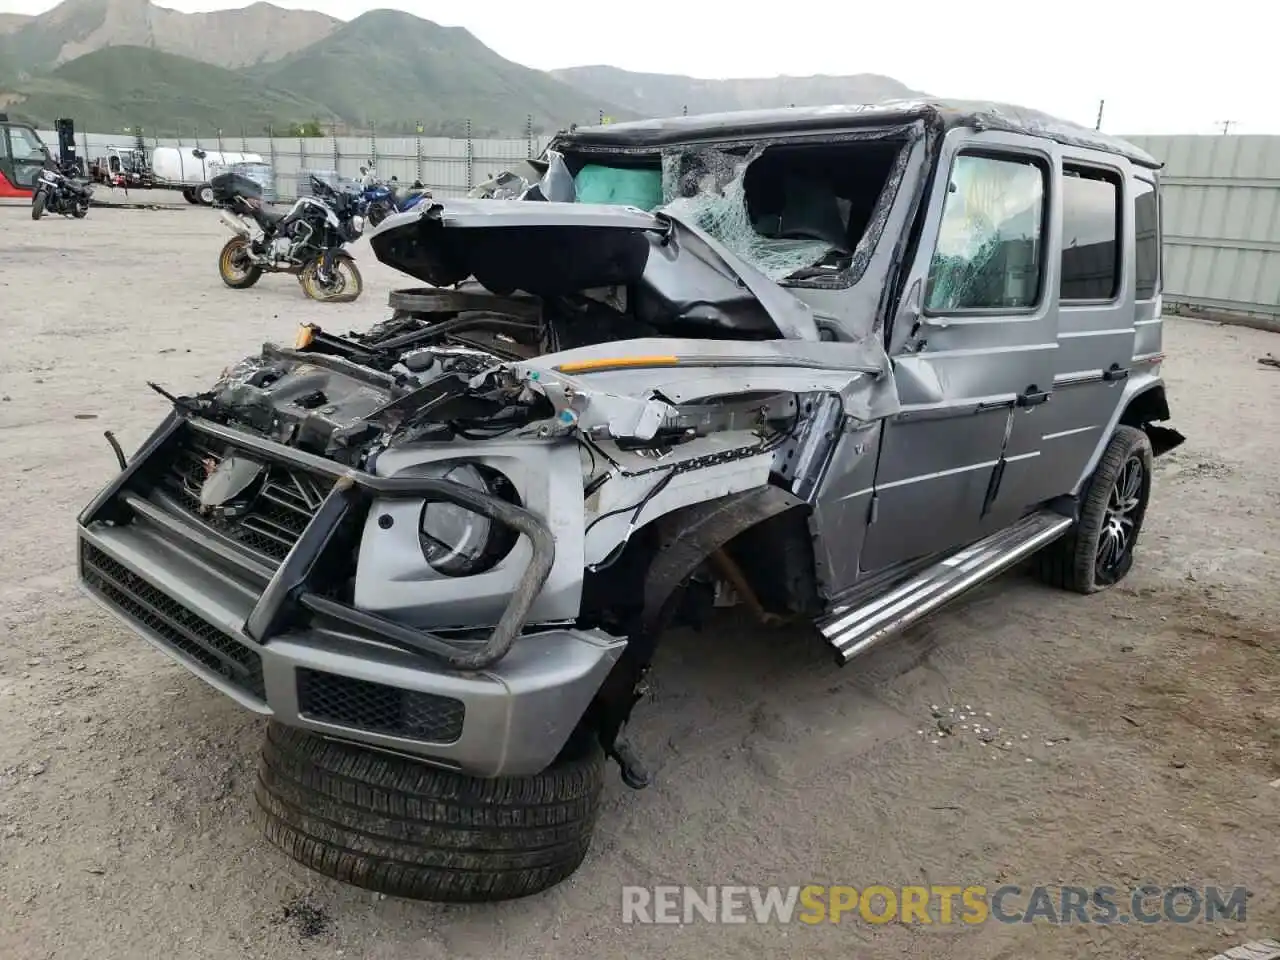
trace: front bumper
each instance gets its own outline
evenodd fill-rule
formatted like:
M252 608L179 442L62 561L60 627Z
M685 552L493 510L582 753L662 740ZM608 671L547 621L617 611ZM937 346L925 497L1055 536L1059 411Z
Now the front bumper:
M79 577L86 592L156 647L242 705L293 726L410 755L476 776L518 775L540 771L555 758L625 646L625 641L597 631L560 628L521 632L522 620L551 562L535 548L535 557L502 622L514 624L515 638L504 650L493 650L489 641L450 641L346 606L317 582L347 521L358 517L363 488L376 489L379 497L408 495L428 482L434 495L452 496L438 481L394 481L351 470L256 437L174 413L158 429L120 475L84 510L79 522ZM158 479L176 444L196 435L290 468L316 471L333 483L309 521L296 524L297 540L271 556L245 546L183 506Z

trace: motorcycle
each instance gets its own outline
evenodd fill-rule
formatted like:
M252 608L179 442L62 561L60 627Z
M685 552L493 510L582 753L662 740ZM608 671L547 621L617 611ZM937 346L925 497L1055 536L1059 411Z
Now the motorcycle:
M87 215L93 190L92 186L84 181L73 179L56 170L47 167L40 170L31 201L31 218L38 221L46 212L81 219Z
M432 194L420 180L414 182L411 188L402 189L394 176L388 181L379 180L373 167L362 166L360 183L362 189L360 197L369 224L375 227L392 214L408 211L425 199L430 199Z
M325 302L352 302L363 292L362 275L344 245L359 239L365 225L358 196L350 192L337 190L315 175L311 177L313 196L299 198L287 213L273 212L263 204L260 185L237 173L225 173L210 179L215 202L223 206L219 217L234 235L223 247L219 259L219 271L224 284L235 289L246 289L255 285L264 273L288 273L296 276L308 298Z

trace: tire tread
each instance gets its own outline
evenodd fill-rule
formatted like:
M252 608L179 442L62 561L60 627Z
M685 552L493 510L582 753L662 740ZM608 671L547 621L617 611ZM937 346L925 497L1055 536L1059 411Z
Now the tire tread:
M587 854L603 783L603 757L594 739L575 738L560 761L538 775L489 779L472 778L388 754L333 741L271 721L268 726L255 792L256 818L269 842L306 866L335 879L396 896L452 902L490 901L530 895L554 885L574 872Z

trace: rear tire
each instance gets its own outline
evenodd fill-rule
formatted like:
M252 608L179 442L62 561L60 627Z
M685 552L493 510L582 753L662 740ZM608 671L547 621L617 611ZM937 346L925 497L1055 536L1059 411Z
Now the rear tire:
M224 283L234 289L246 289L256 284L262 275L262 269L248 261L249 253L248 249L249 241L242 237L236 236L227 241L219 255L219 273Z
M82 202L76 202L72 211L72 216L77 219L82 219L86 217L88 212L89 206L87 202L80 201Z
M195 205L200 202L197 197L193 189L189 188L185 188L181 192L184 199L190 204Z
M1135 546L1140 534L1150 496L1153 456L1150 440L1142 429L1121 425L1113 435L1082 493L1079 519L1066 535L1036 555L1036 575L1048 584L1084 594L1093 594L1114 585L1124 578L1132 567Z
M542 772L529 776L479 779L322 737L270 721L255 788L258 821L269 841L304 865L331 878L390 895L446 902L482 902L512 899L542 892L567 878L580 866L589 848L603 783L604 757L596 738L582 730L573 736L558 760Z
M31 211L31 218L37 221L41 219L45 211L46 201L46 195L44 190L37 190L33 196Z

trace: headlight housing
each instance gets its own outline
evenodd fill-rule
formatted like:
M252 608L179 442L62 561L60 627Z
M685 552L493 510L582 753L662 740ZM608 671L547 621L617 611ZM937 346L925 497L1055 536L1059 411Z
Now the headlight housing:
M418 536L424 557L434 570L447 576L459 577L479 574L491 569L511 552L519 536L515 530L448 500L429 500L424 504L419 520ZM519 502L514 485L499 472L475 463L456 462L438 465L431 475L489 493L513 503Z

